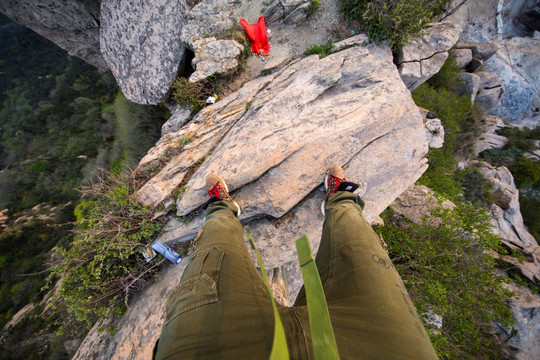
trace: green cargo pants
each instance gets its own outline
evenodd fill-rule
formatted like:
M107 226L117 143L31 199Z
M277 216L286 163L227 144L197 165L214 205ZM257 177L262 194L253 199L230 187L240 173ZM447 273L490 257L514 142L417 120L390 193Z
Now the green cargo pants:
M166 305L166 319L156 348L155 359L268 359L272 347L274 326L272 307L264 283L249 254L243 240L243 230L234 212L234 207L229 201L217 201L208 206L206 221L179 285L171 294ZM424 328L401 280L379 239L362 215L363 202L359 196L348 192L338 192L330 196L326 206L326 217L316 262L323 286L341 359L437 359L436 355ZM293 307L286 307L278 305L292 359L313 359L305 294L302 288Z

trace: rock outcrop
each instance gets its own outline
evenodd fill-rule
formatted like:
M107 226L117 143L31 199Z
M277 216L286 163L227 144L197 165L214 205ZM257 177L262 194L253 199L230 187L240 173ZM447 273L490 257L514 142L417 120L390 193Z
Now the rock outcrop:
M504 89L499 106L489 111L494 115L498 115L505 121L519 125L533 127L540 123L540 73L537 69L540 69L540 32L533 38L513 38L499 42L499 50L484 63L485 70L498 75Z
M432 211L442 206L443 209L450 210L454 209L456 205L448 200L444 200L441 204L432 189L422 185L413 185L401 194L390 206L395 213L396 214L407 218L417 224L426 224L432 226L439 226L443 221L439 218L432 216Z
M165 319L165 310L166 300L171 292L175 289L187 264L187 259L183 259L180 263L170 267L162 273L162 280L148 287L131 301L131 305L126 314L119 319L109 319L105 322L96 323L84 340L73 358L74 360L101 359L131 360L136 359L151 359L154 346L161 333L161 327ZM119 328L111 337L107 331L100 331L99 329L106 326L111 326Z
M244 46L233 40L218 40L213 37L197 40L192 44L195 54L192 64L196 70L190 77L190 81L195 82L205 79L214 74L224 74L237 68L239 63L237 60L244 48Z
M515 187L513 177L509 170L504 166L498 167L494 167L484 162L478 162L477 165L486 178L492 182L494 186L492 190L495 195L496 202L490 210L492 216L495 233L500 236L503 242L507 243L510 247L524 249L528 248L537 244L534 238L527 230L523 223L523 219L521 215L519 201L519 192Z
M436 118L433 113L423 108L419 108L420 112L421 112L426 132L426 136L428 141L428 146L431 148L440 148L444 145L444 140L445 132L440 119Z
M0 12L4 13L14 21L31 29L67 51L70 55L74 55L103 70L107 70L108 66L101 54L99 42L100 24L100 6L101 0L60 0L1 0L0 5Z
M142 104L154 104L164 101L170 85L176 77L180 64L184 59L186 48L180 37L183 25L187 23L188 4L183 0L164 0L157 6L151 2L142 2L135 7L131 1L125 0L103 0L101 7L101 20L100 43L101 51L124 94L131 101Z
M486 123L484 132L480 136L478 140L474 145L474 150L473 155L478 156L482 151L490 149L500 149L504 147L508 141L505 137L497 134L496 131L505 127L507 127L502 120L496 116L486 115L485 118Z
M162 170L141 189L140 196L145 202L156 205L166 199L175 187L181 184L189 168L213 149L212 153L190 179L178 205L179 215L186 215L205 202L204 179L207 172L218 171L228 182L231 190L240 189L234 196L243 206L246 218L264 214L279 217L285 214L320 184L320 177L326 165L333 162L344 164L357 163L356 159L378 147L397 149L386 153L384 163L379 167L371 165L381 157L374 154L357 168L350 165L351 177L365 180L371 178L372 169L377 169L377 175L368 184L367 197L378 191L377 186L384 185L377 197L377 211L384 210L384 202L393 200L387 184L377 181L383 168L389 174L399 174L404 178L419 176L425 163L423 157L427 150L427 145L420 114L398 76L389 50L374 46L356 46L321 59L317 56L307 57L271 75L253 80L237 92L206 108L181 130L162 139L141 162L142 167L166 153L177 151L178 138L187 136L192 139ZM390 91L393 95L392 101L386 96ZM370 98L368 103L357 99ZM379 214L374 209L374 217Z
M445 22L429 24L426 28L424 34L416 38L409 44L404 46L397 57L397 62L400 74L407 87L412 91L432 76L438 72L448 57L448 52L458 40L461 32L461 28L451 23Z
M476 103L482 106L482 108L488 112L493 111L498 107L503 90L502 85L497 75L487 72L483 71L479 71L475 73L480 77L480 81L477 95L475 99Z

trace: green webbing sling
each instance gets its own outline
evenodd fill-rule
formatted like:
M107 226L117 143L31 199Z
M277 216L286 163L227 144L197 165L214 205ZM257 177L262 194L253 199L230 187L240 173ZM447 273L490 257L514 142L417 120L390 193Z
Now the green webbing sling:
M321 359L339 359L339 356L328 309L321 281L313 256L310 244L306 235L304 235L296 241L296 247L303 277L306 296L313 350L315 360Z
M306 295L313 348L314 355L315 359L333 360L339 358L335 339L321 281L313 257L310 244L306 235L304 235L296 241L296 246L302 273ZM275 301L272 294L260 255L254 243L250 229L246 225L245 229L251 246L255 252L268 293L272 303L275 321L274 338L270 359L275 360L289 359L289 354L284 330Z
M255 251L259 265L269 296L271 300L275 319L274 336L273 344L270 356L270 360L276 360L289 359L289 354L285 335L283 325L280 318L278 310L269 285L266 273L264 269L263 263L260 256L258 251L254 243L252 235L250 229L246 225L245 229L250 243L253 250Z

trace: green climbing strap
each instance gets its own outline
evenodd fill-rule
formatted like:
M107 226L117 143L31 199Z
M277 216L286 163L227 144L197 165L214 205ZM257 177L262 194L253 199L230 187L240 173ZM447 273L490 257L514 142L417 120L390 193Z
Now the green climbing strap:
M313 256L311 247L307 236L304 235L296 241L296 247L302 273L307 302L308 312L314 356L316 360L321 359L328 360L339 359L339 355L324 293L320 278Z
M255 245L250 229L246 225L245 229L250 243L253 250L255 251L258 262L267 290L269 296L271 300L274 314L275 321L274 334L274 338L271 352L270 356L270 360L276 360L289 359L289 354L284 330L278 310L269 285L265 269L259 253Z

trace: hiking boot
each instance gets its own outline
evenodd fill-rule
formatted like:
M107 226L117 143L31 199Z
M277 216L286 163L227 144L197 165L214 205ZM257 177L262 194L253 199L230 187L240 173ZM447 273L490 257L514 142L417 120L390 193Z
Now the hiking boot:
M241 210L238 204L233 200L229 194L227 185L223 179L219 175L212 173L206 176L206 186L210 199L207 203L207 205L213 202L221 200L230 201L236 206L237 210L237 217L241 215Z
M340 165L335 164L330 166L326 173L324 177L324 184L326 191L325 197L321 205L321 211L324 216L325 214L325 207L329 197L333 194L338 191L342 191L355 192L360 186L360 184L353 183L351 182L347 182L344 176L344 171Z

